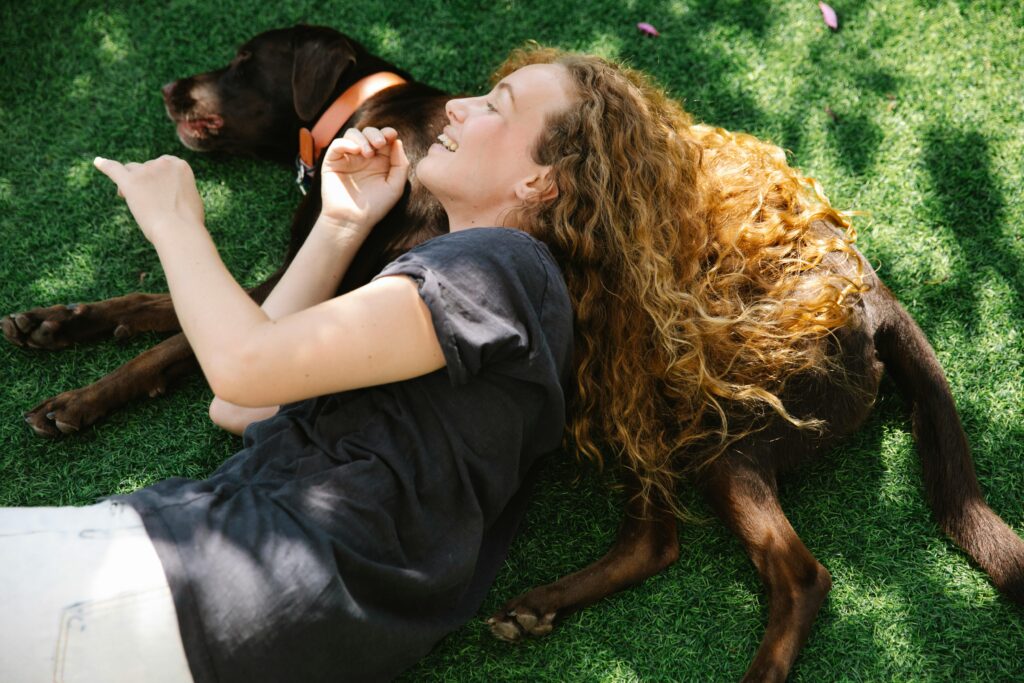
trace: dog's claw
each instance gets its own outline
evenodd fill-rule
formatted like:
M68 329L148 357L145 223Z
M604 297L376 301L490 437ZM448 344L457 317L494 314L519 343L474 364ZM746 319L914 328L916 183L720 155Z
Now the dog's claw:
M13 344L20 345L19 331L13 318L14 317L9 315L0 319L0 328L7 339Z
M514 611L510 613L516 620L526 631L531 632L538 622L538 618L532 614L519 614Z
M37 435L49 438L77 432L83 428L94 423L103 414L96 411L93 393L88 388L64 393L42 402L24 414L25 421Z
M528 636L540 637L551 633L554 628L554 623L558 613L556 610L529 607L519 600L509 603L486 621L493 635L499 639L508 642L517 642Z
M52 421L46 420L40 420L34 412L30 411L24 417L26 424L39 436L46 438L51 438L58 435L58 430L53 428Z
M490 628L493 635L499 639L508 642L518 642L521 638L521 632L517 626L507 621L503 621L491 620Z
M76 426L69 423L64 422L60 420L54 420L55 425L62 433L67 434L77 432L79 428Z

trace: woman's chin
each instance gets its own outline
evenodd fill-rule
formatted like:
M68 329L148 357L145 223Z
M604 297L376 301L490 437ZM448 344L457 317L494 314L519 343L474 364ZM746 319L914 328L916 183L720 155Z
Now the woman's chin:
M440 145L432 145L427 154L422 157L415 167L415 173L418 180L430 190L433 178L435 178L438 171L437 156L433 149L434 146L440 147Z

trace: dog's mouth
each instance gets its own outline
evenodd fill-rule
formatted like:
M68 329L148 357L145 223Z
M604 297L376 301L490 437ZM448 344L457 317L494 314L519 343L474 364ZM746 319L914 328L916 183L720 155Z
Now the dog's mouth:
M185 147L194 151L208 151L212 142L220 132L224 125L224 119L218 115L210 115L202 116L190 114L182 116L171 116L176 124L177 137Z
M211 135L217 134L224 125L224 121L222 117L218 115L196 116L198 115L185 115L187 116L175 118L179 134L183 134L195 138L205 138Z

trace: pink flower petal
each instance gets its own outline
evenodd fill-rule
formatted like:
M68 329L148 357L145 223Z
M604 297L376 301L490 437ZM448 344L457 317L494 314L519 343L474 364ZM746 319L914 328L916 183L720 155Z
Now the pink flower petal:
M649 23L645 22L641 22L636 25L636 28L647 36L656 37L660 35L656 28Z
M818 4L822 14L824 21L828 27L834 31L838 29L839 24L837 15L834 9L824 2L819 2Z

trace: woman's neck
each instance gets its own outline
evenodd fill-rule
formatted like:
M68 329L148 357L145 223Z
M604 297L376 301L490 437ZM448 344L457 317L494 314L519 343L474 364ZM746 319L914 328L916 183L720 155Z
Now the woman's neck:
M449 232L453 232L478 227L513 227L505 225L504 217L509 216L512 207L503 206L496 209L482 210L476 209L460 211L445 207L448 218Z

